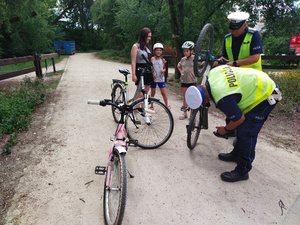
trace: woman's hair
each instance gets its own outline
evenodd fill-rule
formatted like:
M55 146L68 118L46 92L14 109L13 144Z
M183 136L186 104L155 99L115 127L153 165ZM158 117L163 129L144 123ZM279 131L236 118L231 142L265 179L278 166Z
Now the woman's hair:
M145 27L141 30L141 31L138 38L137 43L141 44L140 45L140 49L143 50L144 50L145 46L148 48L149 48L148 43L146 41L147 38L149 33L151 33L151 30L149 28Z

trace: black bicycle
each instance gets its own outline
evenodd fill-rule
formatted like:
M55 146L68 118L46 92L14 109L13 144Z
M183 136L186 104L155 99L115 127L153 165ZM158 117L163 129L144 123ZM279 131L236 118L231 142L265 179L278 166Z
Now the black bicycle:
M207 81L207 76L214 62L216 61L220 64L225 64L229 61L224 59L219 60L212 54L214 33L213 30L213 25L208 23L203 28L200 33L195 50L194 62L193 63L194 74L198 77L202 77L201 85L205 85ZM188 125L187 126L187 145L191 150L195 147L200 134L201 129L208 129L208 109L210 106L210 102L202 103L199 108L193 110L193 112Z

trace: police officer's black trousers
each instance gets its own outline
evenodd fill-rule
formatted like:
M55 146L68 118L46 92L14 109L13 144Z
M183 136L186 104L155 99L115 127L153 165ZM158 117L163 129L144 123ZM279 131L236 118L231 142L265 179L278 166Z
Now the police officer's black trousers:
M241 174L244 174L250 171L252 167L252 163L255 157L255 149L258 135L264 123L267 119L269 114L273 110L277 103L271 106L266 99L254 108L245 114L245 120L237 129L237 142L232 152L231 153L238 156L237 165L235 171Z

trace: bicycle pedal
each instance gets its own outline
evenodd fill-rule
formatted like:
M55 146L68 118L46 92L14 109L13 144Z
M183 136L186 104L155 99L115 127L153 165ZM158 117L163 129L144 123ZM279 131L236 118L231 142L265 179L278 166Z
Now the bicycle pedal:
M106 167L102 166L96 166L95 169L95 174L100 175L105 175L106 169Z
M129 146L136 147L138 143L138 140L132 139L127 141L128 145Z
M110 137L110 141L115 141L116 137L115 139L115 136L111 136L113 137Z

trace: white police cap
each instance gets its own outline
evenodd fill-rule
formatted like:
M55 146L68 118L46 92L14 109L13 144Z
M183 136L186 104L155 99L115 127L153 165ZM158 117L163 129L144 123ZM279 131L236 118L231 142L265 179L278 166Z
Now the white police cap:
M197 109L205 100L205 96L203 91L200 87L190 86L187 90L185 96L186 102L190 108L195 109Z
M234 12L230 14L229 14L227 18L231 21L229 22L236 23L240 23L240 22L248 20L249 17L249 13L243 12Z

